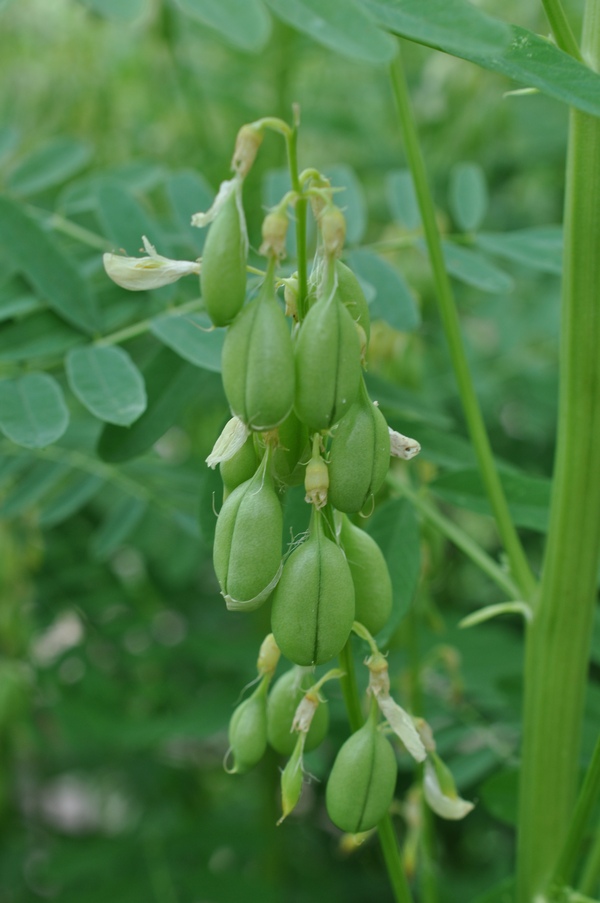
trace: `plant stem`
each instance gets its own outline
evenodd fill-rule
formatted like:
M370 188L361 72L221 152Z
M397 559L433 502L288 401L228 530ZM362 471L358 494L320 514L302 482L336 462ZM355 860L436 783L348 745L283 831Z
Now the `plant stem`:
M574 808L578 776L581 729L600 546L600 469L596 460L600 446L600 309L598 289L600 282L600 119L571 109L565 205L565 234L557 448L549 530L539 596L527 634L518 852L518 901L528 903L546 886L563 845ZM600 0L586 0L582 47L583 55L600 69Z
M392 63L391 76L406 153L415 188L428 249L440 312L467 425L476 454L482 478L510 564L512 575L525 599L529 599L535 588L535 582L518 535L511 518L504 492L496 469L485 425L474 387L460 330L460 323L452 288L445 266L440 236L437 225L434 206L417 132L401 58L400 51Z
M397 903L412 903L412 897L402 865L395 833L389 812L377 825L380 842L391 886ZM361 708L352 654L351 637L339 655L341 667L346 675L340 679L350 725L353 733L361 728L365 721Z
M561 4L560 0L542 0L543 5L555 39L558 47L578 60L582 61L581 53L576 39L571 28L565 12Z
M582 893L592 895L597 894L600 888L600 831L596 831L596 836L584 866L579 884L579 888Z
M423 516L435 526L452 542L460 549L512 599L517 599L519 595L519 589L509 575L460 527L441 513L422 496L392 474L387 477L389 484L403 495L420 511Z
M95 344L99 346L105 346L118 344L127 341L144 333L150 330L152 323L152 319L146 319L135 323L109 334L99 337L95 340ZM194 299L186 303L166 310L165 313L171 315L191 313L200 310L204 309L204 304L202 299Z
M561 855L553 875L552 885L557 888L573 884L573 878L580 855L588 822L600 798L600 737L596 745L577 803Z
M299 195L295 205L296 223L296 245L298 280L298 315L300 322L305 315L308 290L308 283L306 237L307 211L307 199L303 196L301 182L300 184L297 150L298 124L298 111L295 112L296 121L290 135L286 137L289 170L292 189Z

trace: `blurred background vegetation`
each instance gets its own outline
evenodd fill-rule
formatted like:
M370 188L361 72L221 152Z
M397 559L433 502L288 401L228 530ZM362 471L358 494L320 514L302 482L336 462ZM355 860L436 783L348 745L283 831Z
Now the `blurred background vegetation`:
M228 777L222 769L227 723L243 686L253 677L256 653L269 617L226 614L211 566L212 497L219 484L203 463L228 412L216 374L200 369L175 423L146 455L118 468L90 466L100 425L70 396L71 423L50 463L40 451L16 456L8 438L0 446L0 902L11 903L49 899L69 903L206 903L391 900L376 842L349 852L325 815L323 780L347 731L339 690L331 691L331 736L306 762L315 779L305 789L300 812L276 829L279 760L275 753L245 777ZM159 252L187 257L199 241L178 222L188 185L200 210L227 174L239 125L269 114L289 119L293 101L301 106L300 162L334 172L347 184L355 259L383 317L374 328L369 364L371 388L392 424L422 442L423 453L410 467L410 480L428 485L445 511L495 555L498 539L470 470L474 467L433 297L430 277L402 186L403 154L386 70L339 56L274 18L263 46L251 50L185 14L177 2L4 0L0 5L0 174L6 194L55 231L98 295L104 334L157 314L198 292L194 285L134 297L112 287L101 269L100 250L117 246L138 254L137 224L150 222ZM383 492L379 530L393 559L403 547L407 572L394 575L412 606L390 639L390 663L398 694L429 718L463 795L478 804L465 823L436 824L440 902L480 899L511 872L521 684L521 630L511 617L464 632L455 627L461 616L502 596L454 547ZM535 563L539 558L546 516L556 406L559 267L554 230L542 265L492 253L470 260L455 286L476 383L496 453L506 472L516 474L512 503ZM502 96L516 85L459 60L411 44L406 50L414 102L443 230L469 245L451 189L458 164L475 163L484 175L489 199L482 227L487 235L560 224L567 108L543 96ZM41 365L65 383L55 360L68 346L0 247L0 375L10 376ZM245 188L251 242L256 248L262 214L285 161L283 143L269 135ZM511 1L494 11L535 31L548 30L537 4ZM114 186L137 204L138 221L114 228ZM159 340L145 332L126 345L138 362L152 358ZM592 742L600 697L597 682L590 691L586 755ZM411 784L410 762L402 758L398 800ZM26 327L30 357L13 352ZM393 313L396 295L405 292L404 321ZM99 238L86 246L69 222ZM397 526L403 516L411 523L406 545ZM400 804L395 822L402 837L407 833ZM595 668L600 667L600 636L595 637ZM373 270L372 251L389 266ZM40 333L56 343L39 348Z

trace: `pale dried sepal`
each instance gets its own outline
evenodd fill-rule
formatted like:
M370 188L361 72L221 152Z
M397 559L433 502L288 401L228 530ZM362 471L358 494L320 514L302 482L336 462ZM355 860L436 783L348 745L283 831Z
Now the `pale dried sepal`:
M226 603L226 606L229 611L252 611L258 608L269 596L274 589L280 579L283 567L283 561L282 561L274 577L268 585L258 594L253 599L247 600L237 600L225 593L221 593Z
M474 804L462 799L458 795L450 796L443 793L433 764L429 760L425 763L423 788L425 798L430 808L441 817L450 820L458 820L463 818L474 808Z
M180 261L171 259L158 254L154 247L144 235L142 239L147 256L138 258L109 253L103 254L103 262L106 273L116 284L128 290L139 291L155 289L174 282L183 276L193 274L199 274L201 266L200 261Z
M215 469L217 465L232 458L243 446L250 433L250 429L237 416L233 416L227 423L215 443L211 452L207 458L206 463L211 469Z
M236 138L236 142L231 165L232 170L236 172L240 177L244 178L247 174L252 166L263 140L263 130L252 123L241 127Z
M397 457L405 460L409 460L416 456L421 450L420 444L415 440L405 436L400 433L389 428L390 440L390 453L392 457Z
M282 773L281 780L282 810L282 815L276 825L280 825L289 814L293 811L297 804L301 794L303 782L303 754L306 734L302 733L298 737L295 748Z
M297 707L292 724L291 730L303 733L308 733L315 713L318 707L320 701L318 695L309 691L303 698Z
M427 752L435 752L436 748L436 745L432 730L430 726L426 720L422 718L415 718L414 723L425 748Z
M238 176L234 176L231 180L226 180L221 183L217 194L209 210L205 212L199 212L193 215L191 219L191 225L197 227L201 228L209 224L214 220L229 198L236 190L240 184L240 180Z
M413 758L419 762L424 761L427 755L425 748L413 721L410 715L398 705L390 695L390 686L387 662L380 652L369 657L366 662L370 672L369 690L375 698L382 713L388 722L393 732L397 735Z
M260 676L267 674L272 676L276 669L281 653L279 648L272 633L266 636L261 645L257 661L257 671Z

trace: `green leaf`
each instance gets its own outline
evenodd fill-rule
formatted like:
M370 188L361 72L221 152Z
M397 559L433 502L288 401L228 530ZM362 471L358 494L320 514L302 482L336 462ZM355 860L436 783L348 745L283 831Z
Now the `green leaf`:
M98 451L103 459L110 462L124 461L145 453L174 424L189 404L207 392L218 392L220 387L215 386L213 375L188 363L168 348L162 348L143 371L148 401L145 413L129 428L112 425L106 426L100 437Z
M507 769L496 773L485 781L480 790L481 795L484 805L495 818L513 827L517 825L518 801L518 781L519 771L512 769Z
M268 5L280 19L332 50L353 59L375 64L388 62L395 56L395 46L393 41L375 25L372 17L365 10L362 5L351 0L267 0Z
M4 161L4 158L10 156L18 146L20 137L18 131L14 127L8 126L2 126L0 129L0 161Z
M456 54L484 68L498 72L527 86L536 88L549 96L596 116L600 116L600 75L562 51L551 41L518 26L511 26L511 41L504 51L496 55L482 56L477 52Z
M127 353L122 348L95 346L91 345L81 348L73 349L66 358L65 367L70 387L75 395L90 412L103 421L124 426L130 425L142 414L146 407L146 396L143 378Z
M61 356L69 349L83 342L84 338L81 333L73 329L52 313L40 312L22 319L3 327L0 333L0 361L29 361L39 358Z
M519 526L542 532L547 531L551 486L551 481L543 478L529 476L522 474L501 472L500 477L515 524ZM442 476L430 484L430 489L443 499L451 504L484 514L491 514L489 503L478 471L469 469Z
M91 539L91 551L93 556L100 560L105 560L120 546L124 543L140 522L147 509L147 504L144 500L128 495L124 495L118 500Z
M448 241L443 241L443 248L444 258L447 270L453 277L466 284L485 292L502 294L512 291L514 284L512 277L494 265L482 255L468 248L460 246ZM419 242L420 247L425 253L425 246L424 242Z
M420 325L420 314L409 288L400 272L390 263L367 249L357 249L347 254L348 264L361 280L374 288L375 296L369 306L371 319L383 319L396 329L403 331L414 331Z
M389 172L386 180L387 196L392 216L396 222L401 224L411 231L419 230L421 223L421 219L418 202L411 173L408 169Z
M88 332L94 332L98 326L95 300L87 284L70 258L65 254L52 236L42 229L38 223L24 212L20 205L6 197L0 197L0 241L28 282L53 310L71 324Z
M487 15L463 0L363 0L364 6L372 15L379 25L396 34L457 56L463 56L467 53L487 54L497 52L506 46L510 39L509 27Z
M377 508L373 516L367 523L367 531L378 543L386 559L392 581L394 598L392 614L388 623L377 637L381 645L385 645L408 610L416 590L420 569L420 539L418 522L412 505L405 499L394 499Z
M92 149L88 143L65 137L58 137L44 143L18 162L7 177L6 184L12 192L25 196L38 193L65 181L87 165L92 155Z
M217 372L221 372L221 353L225 336L225 330L212 328L210 320L206 314L175 314L158 317L151 322L151 331L157 338L183 358L198 367Z
M215 29L227 42L240 49L255 52L263 48L269 37L271 29L271 22L267 12L260 0L174 0L177 7L185 14L198 21Z
M34 464L23 478L11 490L4 498L0 507L0 515L7 517L14 517L36 506L40 500L62 480L68 471L68 466L61 463L46 461L39 461Z
M80 0L87 8L96 13L107 18L123 23L130 23L140 16L147 9L147 0Z
M326 168L324 173L330 180L333 187L343 189L334 195L335 202L343 211L346 222L346 244L356 244L360 242L365 232L367 223L367 207L364 192L361 184L353 169L344 165Z
M98 217L103 229L116 248L124 251L130 256L139 256L144 253L142 249L142 236L146 236L152 244L156 246L158 253L169 257L169 249L158 225L136 198L119 182L113 179L102 179L98 184L96 192L98 208Z
M480 166L470 163L461 163L451 169L449 197L450 207L454 219L458 227L464 231L468 232L476 230L483 220L488 206L488 198L487 185L484 173Z
M8 438L17 444L30 448L42 448L56 441L66 430L69 420L69 414L60 385L55 379L46 374L36 372L27 374L15 380L7 380L0 382L0 428Z
M41 528L47 529L55 526L71 517L87 504L99 491L104 484L103 478L95 475L73 472L65 485L48 500L44 504L39 516L38 522Z
M187 242L200 254L203 248L207 230L191 226L191 218L194 213L208 210L214 198L214 193L211 187L201 175L192 170L184 170L169 177L166 183L166 190L168 199L182 234Z
M562 228L558 226L547 226L520 230L507 233L495 233L483 232L478 234L475 239L477 246L486 251L499 257L510 260L541 271L560 275L562 271L562 261L563 245Z

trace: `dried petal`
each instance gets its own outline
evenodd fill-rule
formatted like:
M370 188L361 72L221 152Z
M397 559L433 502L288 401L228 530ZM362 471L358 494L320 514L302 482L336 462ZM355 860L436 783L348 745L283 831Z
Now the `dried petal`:
M206 461L207 465L212 469L215 469L217 465L232 458L243 446L250 433L249 429L238 417L234 416L227 423L223 429Z
M416 456L421 450L420 444L415 440L405 436L400 433L389 428L391 449L390 454L394 457L398 457L405 460L409 460Z
M109 253L103 254L103 263L108 276L118 285L129 290L140 291L154 289L174 282L183 276L200 273L200 261L178 261L159 255L153 246L144 235L142 239L147 256L139 258L130 257Z
M411 718L409 714L404 710L389 696L381 696L376 698L380 709L393 731L400 739L410 754L416 761L421 762L426 758L427 753Z
M450 820L458 820L463 818L474 808L474 804L464 800L458 796L455 787L453 794L448 787L442 789L436 768L429 757L424 767L424 782L423 786L425 798L430 808L441 817ZM439 761L444 769L449 773L446 767Z

